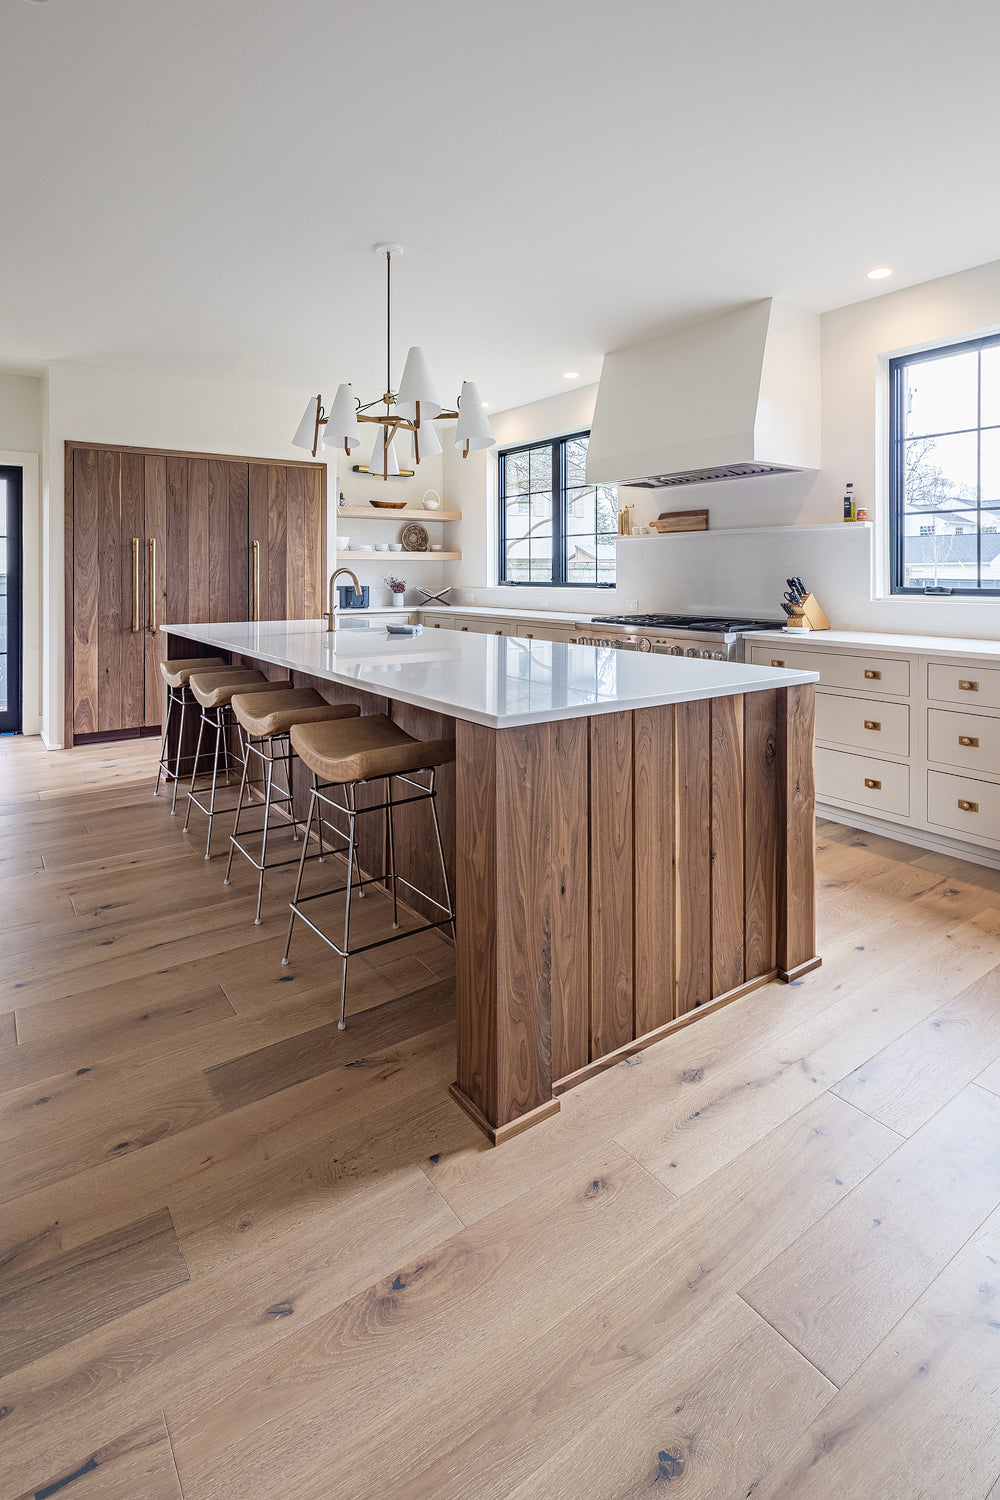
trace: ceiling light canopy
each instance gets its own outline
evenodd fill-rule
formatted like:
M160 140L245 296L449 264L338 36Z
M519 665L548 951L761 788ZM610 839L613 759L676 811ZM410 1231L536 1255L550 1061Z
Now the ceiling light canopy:
M343 446L346 455L361 442L358 423L373 423L379 426L367 472L387 478L401 473L393 442L398 431L410 433L414 463L443 451L431 422L440 418L457 420L455 446L465 458L472 451L488 448L496 443L476 384L466 381L454 409L443 408L422 349L415 345L408 350L398 390L393 392L391 374L391 266L393 257L403 254L401 245L380 243L372 248L386 259L386 385L382 398L363 404L354 396L351 384L340 384L327 414L320 394L310 399L291 443L312 452L314 457L329 445ZM372 413L371 408L384 403L385 414Z
M892 268L880 267L869 271L867 274L868 279L877 280L883 279L892 275Z

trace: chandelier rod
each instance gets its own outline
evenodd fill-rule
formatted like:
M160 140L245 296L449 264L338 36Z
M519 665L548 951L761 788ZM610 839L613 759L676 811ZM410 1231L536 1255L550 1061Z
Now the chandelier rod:
M390 249L386 252L387 268L387 275L386 290L387 298L386 329L386 384L385 389L387 393L391 393L391 259L392 253Z

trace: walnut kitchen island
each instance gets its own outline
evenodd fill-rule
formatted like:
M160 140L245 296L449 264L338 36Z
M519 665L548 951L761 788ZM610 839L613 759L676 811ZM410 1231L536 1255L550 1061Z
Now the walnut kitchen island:
M561 1092L695 1018L775 978L788 980L815 967L813 829L813 672L641 654L515 637L452 632L392 638L380 622L348 618L334 635L318 620L165 626L170 657L228 652L233 660L320 690L329 701L356 701L364 712L387 712L408 732L424 738L456 737L456 764L439 777L439 805L457 912L457 1078L451 1093L494 1143L558 1111ZM431 842L415 808L397 833L397 869L418 885L431 880ZM381 871L381 834L373 830L360 858L370 871Z

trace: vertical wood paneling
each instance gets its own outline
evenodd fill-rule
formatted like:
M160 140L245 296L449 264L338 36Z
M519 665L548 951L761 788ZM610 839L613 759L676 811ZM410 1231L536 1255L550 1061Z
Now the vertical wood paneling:
M304 589L303 618L318 619L327 607L324 601L326 554L325 471L307 469L299 471L304 477L306 486L303 558Z
M123 613L121 565L122 536L121 531L120 454L101 450L98 454L97 523L97 559L99 586L98 603L98 694L97 731L122 728L121 684Z
M250 465L230 462L227 466L229 504L229 597L232 620L247 620L250 616L250 590L251 554L249 532L249 477Z
M188 459L168 456L166 462L166 530L167 542L162 575L163 579L165 619L169 622L198 622L193 614L189 578L188 512Z
M590 719L590 773L591 965L590 1004L591 1058L602 1056L633 1039L633 838L632 715L628 713L599 714Z
M634 967L635 981L635 1036L640 1036L668 1023L673 1017L674 991L674 783L673 752L674 708L668 705L634 711L635 949Z
M144 622L148 623L148 613L151 587L155 596L155 618L158 626L167 621L166 606L167 524L166 515L166 459L164 455L144 455L144 522L146 543L144 547ZM165 640L160 632L147 630L144 636L145 720L147 726L160 724L165 710L166 694L158 664L163 657ZM149 576L149 539L155 540L155 576Z
M305 536L306 514L306 472L300 469L287 469L285 482L286 498L286 527L284 569L285 608L284 617L291 619L305 618Z
M551 726L551 751L553 762L550 823L551 829L550 857L553 871L551 938L551 985L552 1077L565 1077L589 1061L589 963L588 794L587 772L589 731L586 719L555 721Z
M286 569L287 565L287 530L288 470L269 465L266 470L268 503L265 539L261 564L262 590L261 619L284 619L287 613Z
M456 876L457 948L457 1084L464 1094L489 1122L497 1122L497 1012L498 1008L497 965L499 882L497 864L497 732L485 727L461 720L456 723L456 821L458 854Z
M676 925L677 1015L683 1015L712 998L711 954L711 703L707 700L675 705L676 849Z
M207 464L208 554L209 593L211 602L211 620L226 621L240 618L233 612L230 596L230 566L234 540L231 535L229 465L222 460L212 459Z
M745 974L748 980L773 971L776 966L776 946L775 911L779 808L777 750L777 689L745 694L744 704L745 830L745 918L744 922Z
M711 701L712 838L712 996L722 995L744 982L744 793L743 696L727 696Z
M779 971L788 974L815 959L815 805L813 748L815 708L815 692L812 684L782 690L778 700L778 752L783 836L779 856L777 962Z
M145 656L146 622L145 603L146 558L144 503L144 468L142 454L123 451L120 460L121 523L119 542L119 556L122 596L121 642L121 691L119 728L140 728L146 723L145 704ZM138 630L134 631L133 537L139 542L136 566L139 599Z
M213 613L209 559L209 520L208 497L209 462L201 459L190 459L188 463L187 520L189 621L193 623L207 623L217 617Z
M74 457L74 496L73 693L73 725L76 733L95 733L98 725L98 651L99 583L98 547L99 487L98 453L90 450L76 450Z

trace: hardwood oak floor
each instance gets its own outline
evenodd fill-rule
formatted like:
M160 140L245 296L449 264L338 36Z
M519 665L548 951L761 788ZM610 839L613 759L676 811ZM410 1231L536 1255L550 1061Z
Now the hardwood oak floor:
M263 925L252 926L255 873L240 859L226 888L223 857L203 861L204 823L196 813L189 837L151 790L155 749L147 740L46 754L36 739L0 739L0 1489L1 1500L271 1500L552 1500L669 1494L706 1500L981 1500L1000 1496L1000 874L826 822L817 828L821 968L789 987L770 984L564 1095L560 1114L493 1150L446 1093L455 1071L453 961L449 945L432 933L358 960L347 1032L337 1031L338 961L302 928L282 969L290 871L267 877ZM377 894L358 907L361 924L379 925L385 908Z

